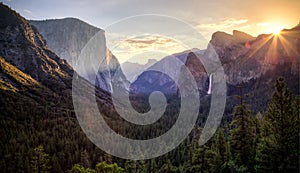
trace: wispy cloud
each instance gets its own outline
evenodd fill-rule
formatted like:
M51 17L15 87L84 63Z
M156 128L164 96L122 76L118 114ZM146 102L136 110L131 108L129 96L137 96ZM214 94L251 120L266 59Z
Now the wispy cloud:
M243 19L231 18L227 18L223 19L217 20L212 20L215 22L205 23L201 23L196 25L196 28L202 33L205 38L209 40L213 32L219 31L223 31L231 33L233 29L243 28L247 27L249 25L248 23L248 19L242 18Z
M111 51L117 56L121 63L126 61L138 55L140 55L140 61L142 61L146 62L146 59L150 58L154 58L159 59L164 57L162 55L166 56L167 55L179 52L185 50L186 48L184 47L179 43L177 41L170 38L165 37L156 35L148 35L144 36L141 36L133 38L127 39L122 42L116 47ZM153 54L153 57L148 56ZM152 54L147 54L147 52L149 52Z
M32 11L27 9L23 9L24 12L30 14L32 14Z
M148 36L144 37L131 39L126 40L126 41L130 46L138 48L152 47L156 45L162 45L170 43L175 43L175 41L169 38L166 38L158 36Z
M199 24L198 23L197 28L202 29L213 29L226 28L230 28L242 25L247 23L248 21L248 19L240 19L230 18L226 18L228 19L224 19L220 21L212 23Z
M27 15L32 17L36 17L32 11L28 9L23 9L23 12L27 14Z

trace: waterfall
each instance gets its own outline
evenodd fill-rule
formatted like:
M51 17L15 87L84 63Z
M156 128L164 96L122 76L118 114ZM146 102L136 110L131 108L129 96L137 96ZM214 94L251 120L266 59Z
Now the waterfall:
M211 91L212 87L212 74L210 74L209 77L209 87L207 93L207 94L211 94L212 90Z

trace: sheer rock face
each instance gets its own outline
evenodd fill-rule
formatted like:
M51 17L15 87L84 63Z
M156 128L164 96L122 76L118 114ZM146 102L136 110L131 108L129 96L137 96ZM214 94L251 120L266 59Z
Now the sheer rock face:
M5 5L0 2L0 86L0 90L1 94L0 99L1 104L2 104L11 99L20 99L19 104L24 101L24 105L34 103L35 106L47 107L47 112L52 113L73 111L72 96L72 81L74 73L73 69L65 60L61 59L55 53L51 51L42 35L38 32L36 28L31 26L28 21ZM96 88L97 101L104 103L112 107L109 94L102 89ZM91 88L89 82L78 75L77 79L82 81L83 88Z
M67 18L63 19L58 19L39 21L30 21L30 24L37 28L47 41L50 49L52 50L63 59L65 59L74 69L76 66L76 64L83 48L94 35L98 33L98 37L99 35L105 44L105 32L100 29L90 25L78 19L72 18ZM120 65L116 57L108 50L107 51L105 61L101 62L99 71L97 75L95 84L99 87L107 91L111 92L111 82L114 75L116 71L120 70ZM127 82L126 78L122 72L120 72L119 77L126 82ZM83 77L89 80L89 74ZM106 45L100 45L98 46L104 46L106 50ZM94 82L93 80L89 82Z
M213 52L216 51L224 68L227 78L227 82L234 85L243 82L258 78L267 72L275 69L278 65L282 65L284 64L291 67L290 73L295 74L299 73L299 63L300 55L299 50L300 30L298 26L288 30L283 30L280 35L264 34L260 35L256 38L238 31L234 31L232 35L221 32L217 32L213 34L212 38L205 54L206 57Z
M43 36L46 40L49 47L52 50L60 57L65 60L73 67L74 67L82 49L93 36L98 32L103 32L103 38L104 36L104 31L98 28L92 26L78 19L72 18L67 18L63 19L58 19L39 21L30 21L30 24L37 28L38 30Z
M0 20L0 54L6 61L14 66L23 72L30 75L31 77L45 85L55 85L58 87L67 88L71 88L71 82L73 73L73 69L68 64L66 61L62 60L53 52L49 49L45 41L38 31L34 28L21 16L17 13L13 11L6 6L2 4L0 6L0 18L4 20Z
M205 93L208 89L208 78L209 76L203 64L203 62L201 62L202 57L199 57L203 55L196 55L196 54L192 52L188 55L185 65L189 70L194 78L196 83L197 83L198 90L199 90Z

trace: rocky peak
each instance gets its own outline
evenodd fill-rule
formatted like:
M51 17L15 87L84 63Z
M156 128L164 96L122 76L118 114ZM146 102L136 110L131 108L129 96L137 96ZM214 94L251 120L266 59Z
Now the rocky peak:
M262 34L255 38L245 33L238 31L233 31L233 35L227 34L223 32L217 32L213 34L212 38L205 54L206 57L214 52L218 54L227 76L227 81L232 84L236 84L242 82L246 82L252 79L258 78L267 72L276 69L280 65L290 66L291 74L295 74L299 73L300 55L298 47L300 47L300 29L298 24L295 28L282 30L281 34L278 36L271 34Z
M250 41L255 39L255 37L251 36L251 35L241 31L235 30L233 30L233 37L235 41L235 42L242 43L247 42L245 41Z
M71 77L73 73L72 69L66 62L62 60L54 53L48 48L45 41L38 31L29 24L26 19L25 19L17 13L6 6L0 3L0 19L1 17L0 26L0 55L9 63L15 66L23 72L28 74L36 80L45 84L51 85L51 81L54 79L58 81L55 84L64 86L66 85L70 86L71 83L68 83L67 80L71 82Z
M248 34L240 32L241 31L233 31L234 35L226 34L228 33L218 31L213 34L205 53L204 53L207 57L215 52L218 54L220 59L223 64L236 60L241 54L243 54L249 50L247 49L242 41L244 41L248 38L253 38L248 35Z
M244 42L250 41L255 39L256 38L244 32L236 30L233 30L233 34L232 35L224 32L218 31L214 33L213 32L212 38L210 42L210 44L211 44L216 47L226 47L231 46L235 44L246 43Z
M224 47L232 45L232 44L234 41L234 40L233 36L227 33L219 31L218 31L214 33L213 33L210 43L211 44L214 46L220 46Z
M193 76L197 84L198 89L201 91L205 92L207 89L208 75L204 66L202 62L201 63L201 59L203 59L202 55L197 54L197 56L194 52L190 52L187 57L187 59L185 65L189 70Z
M195 79L198 89L202 93L206 93L208 84L208 76L206 71L200 59L204 58L199 50L193 49L194 50L189 50L171 55L164 58L159 61L150 67L144 72L139 75L136 81L133 82L131 89L135 90L134 92L138 93L149 92L154 88L169 94L174 94L178 92L177 84L181 84L184 80L184 75L181 68L187 68L191 73ZM188 91L191 86L183 85ZM166 72L167 76L163 73L157 72L158 71Z
M73 68L80 54L81 50L86 44L89 40L91 38L98 32L103 32L103 38L104 36L104 31L98 28L92 26L78 19L72 18L65 18L63 19L54 19L38 21L30 21L30 24L37 28L38 30L43 36L47 41L48 46L52 50L59 56L63 59L65 59Z
M55 19L39 21L30 21L31 24L37 28L47 41L51 50L58 54L61 58L66 60L74 69L81 53L81 51L91 38L96 34L102 37L98 39L103 40L103 44L105 44L105 34L103 30L88 24L78 19L74 18L66 18L62 19ZM127 80L120 68L119 62L115 56L108 50L107 51L105 61L101 62L99 72L98 70L96 85L105 90L111 92L111 81L116 71L120 70L120 80L127 82ZM81 76L89 80L90 76L88 74L85 76ZM104 46L106 50L106 45L100 45L98 46ZM94 82L93 80L89 82ZM101 32L101 34L98 33Z

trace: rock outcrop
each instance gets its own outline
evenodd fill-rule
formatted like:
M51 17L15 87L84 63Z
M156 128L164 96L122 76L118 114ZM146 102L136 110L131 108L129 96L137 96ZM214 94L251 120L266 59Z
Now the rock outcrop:
M58 56L65 60L75 69L80 55L82 50L93 36L96 34L101 38L104 45L99 45L106 49L105 40L105 33L103 30L88 24L78 19L74 18L67 18L63 19L55 19L39 21L30 21L30 24L37 28L37 29L43 36L47 42L50 49L54 51ZM111 82L114 75L116 71L120 71L119 75L127 84L127 80L122 72L121 73L120 65L116 57L107 49L107 57L103 58L104 60L100 62L100 68L98 72L96 82L95 82L97 86L107 91L111 92ZM89 77L89 74L83 75L83 77L89 80L93 83Z

